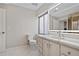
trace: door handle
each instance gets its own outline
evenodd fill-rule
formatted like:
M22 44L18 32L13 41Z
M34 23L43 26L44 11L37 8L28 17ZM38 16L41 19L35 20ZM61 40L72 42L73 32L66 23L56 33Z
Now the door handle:
M5 32L2 32L3 35Z

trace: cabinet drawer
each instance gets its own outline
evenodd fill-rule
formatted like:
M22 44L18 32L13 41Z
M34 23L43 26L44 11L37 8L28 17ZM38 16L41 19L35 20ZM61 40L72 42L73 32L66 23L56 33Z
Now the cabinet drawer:
M61 49L61 55L68 56L79 56L79 50L66 46L63 46L62 44Z

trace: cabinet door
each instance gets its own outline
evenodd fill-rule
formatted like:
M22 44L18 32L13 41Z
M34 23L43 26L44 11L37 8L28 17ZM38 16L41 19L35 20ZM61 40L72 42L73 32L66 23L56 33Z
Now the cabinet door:
M42 48L38 47L38 51L40 54L41 56L43 53L43 52Z
M37 46L39 46L39 36L36 40Z
M49 41L44 39L43 40L43 54L44 56L48 56L49 52Z
M41 38L39 38L39 47L42 48L43 46L43 39Z
M61 46L61 55L68 56L79 56L79 50L72 48L65 46Z
M50 42L49 51L49 55L52 56L59 56L59 44L54 42Z
M42 52L43 46L42 47L43 42L42 40L43 40L40 36L38 39L37 37L37 43L39 52L42 54L43 50Z
M41 40L43 40L40 36L37 40L37 45L42 48L43 41Z

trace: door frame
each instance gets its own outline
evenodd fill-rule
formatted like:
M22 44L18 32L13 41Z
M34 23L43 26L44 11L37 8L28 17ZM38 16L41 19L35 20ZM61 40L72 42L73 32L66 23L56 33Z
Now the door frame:
M3 46L4 45L3 49L4 50L0 51L1 52L6 51L7 43L7 35L6 37L7 33L7 20L6 22L7 18L7 9L5 8L1 8L0 6L0 9L4 10L1 12L3 12L2 15L3 16L2 21L2 31L1 31L2 39L4 40L3 44L4 42ZM3 31L5 33L2 34Z

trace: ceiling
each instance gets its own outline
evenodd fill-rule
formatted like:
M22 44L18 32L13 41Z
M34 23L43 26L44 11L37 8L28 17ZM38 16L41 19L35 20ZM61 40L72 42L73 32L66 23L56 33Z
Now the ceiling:
M66 17L76 12L79 12L79 4L77 3L63 3L61 4L55 8L50 11L50 12L53 17L56 17L61 18L59 17L63 18L61 17Z
M26 8L36 11L37 10L44 4L42 3L14 3L14 5Z

